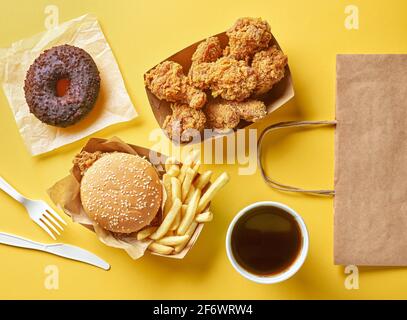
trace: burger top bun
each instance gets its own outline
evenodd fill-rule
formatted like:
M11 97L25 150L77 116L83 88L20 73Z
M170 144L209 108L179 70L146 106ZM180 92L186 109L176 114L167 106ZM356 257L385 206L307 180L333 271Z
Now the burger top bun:
M100 227L111 232L124 233L130 233L135 232L150 224L156 215L162 203L162 188L159 177L154 167L146 160L136 155L116 152L106 154L93 163L91 167L87 169L82 178L80 189L81 202L85 211L91 219L95 221Z

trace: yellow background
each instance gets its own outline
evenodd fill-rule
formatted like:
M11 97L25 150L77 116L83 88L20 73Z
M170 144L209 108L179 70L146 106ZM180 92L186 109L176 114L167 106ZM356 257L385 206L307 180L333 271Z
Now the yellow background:
M346 275L343 267L333 265L333 199L280 193L267 187L258 173L248 176L238 176L238 165L208 166L216 172L227 171L231 176L231 182L213 202L214 221L206 226L197 244L184 260L180 261L147 255L138 261L132 261L123 251L107 247L98 242L94 234L80 226L70 222L60 241L78 245L99 255L113 265L109 273L90 266L41 253L0 245L0 298L156 299L228 299L234 299L395 298L406 298L407 272L406 268L386 269L360 269L359 290L347 290L344 285ZM7 47L13 42L44 30L45 6L53 3L59 7L61 22L89 13L94 13L98 18L117 59L130 95L140 115L135 121L110 127L94 135L100 137L118 136L128 142L151 147L148 135L157 125L144 92L143 73L162 59L198 40L226 29L240 16L260 16L269 21L275 36L288 55L297 97L257 127L262 128L268 123L299 119L333 119L335 114L335 54L340 53L405 53L407 49L407 2L399 0L375 1L301 0L227 1L158 0L152 1L98 1L82 0L60 1L3 1L0 5L0 47ZM273 285L263 285L252 283L238 275L227 260L224 243L227 226L235 214L246 205L259 200L270 200L282 202L292 207L302 215L309 229L311 243L308 258L299 273L284 283ZM23 144L5 97L0 93L0 140L1 146L0 173L23 193L31 197L49 200L45 191L58 179L66 175L74 155L84 145L81 141L39 157L31 157ZM276 135L268 140L267 161L273 162L273 176L285 182L310 187L333 187L333 129L318 129ZM50 243L48 236L29 220L23 208L0 191L0 230ZM345 7L351 3L359 7L360 29L349 31L344 27ZM47 290L44 286L45 275L44 270L47 265L56 265L59 269L59 290Z

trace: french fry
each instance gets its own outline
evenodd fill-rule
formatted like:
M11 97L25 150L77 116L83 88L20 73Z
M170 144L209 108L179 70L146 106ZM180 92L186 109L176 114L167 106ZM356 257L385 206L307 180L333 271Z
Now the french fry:
M172 165L167 172L167 174L173 177L177 177L179 175L180 171L179 166L177 165Z
M201 193L201 189L196 189L186 210L186 212L181 222L177 231L178 236L179 235L184 235L193 221L196 214L196 211L198 206Z
M186 157L184 161L184 163L189 165L190 166L195 162L196 162L199 157L200 153L200 151L195 149L196 150L192 150Z
M183 202L184 204L188 204L189 203L196 188L195 188L193 184L191 184L191 186L187 195L184 201Z
M170 231L174 231L178 229L181 219L181 209L178 214L176 216L173 223L172 224L170 228Z
M163 184L167 195L166 202L165 201L163 216L165 217L169 211L172 205L172 195L171 188L172 190L171 181L171 176L167 175L169 174L164 174L163 177Z
M178 245L175 246L175 253L178 253L182 251L188 243L190 240L196 229L198 225L198 223L194 221L195 222L192 222L187 231L187 232L184 234L188 236L188 238Z
M195 220L196 222L201 223L209 222L213 220L213 216L212 212L208 211L201 213L196 216Z
M169 230L176 216L179 212L181 209L182 204L180 200L181 199L176 198L170 210L166 216L165 217L161 224L158 228L150 237L151 239L156 240L157 240L163 237Z
M157 243L168 246L175 246L180 244L187 240L188 236L186 235L182 236L168 236L164 237L157 241Z
M196 180L194 183L194 186L199 189L203 189L208 183L209 182L212 175L212 171L206 171L200 175Z
M158 227L148 227L142 230L137 233L137 240L142 240L148 237L156 231Z
M170 231L176 231L178 229L179 225L179 224L181 221L181 213L182 207L181 209L177 214L175 217L174 221L171 226Z
M153 252L165 255L167 255L171 254L174 250L174 248L170 246L164 245L154 242L153 242L149 245L148 249Z
M182 184L185 177L186 171L186 170L191 167L190 166L185 164L184 163L180 169L179 176L178 174L178 179L179 179Z
M181 184L177 177L171 177L171 191L172 201L174 202L176 198L181 199Z
M166 172L170 171L170 170L173 165L177 165L177 160L173 157L168 157L165 161L165 170Z
M177 161L174 157L170 157L166 159L165 164L165 170L167 174L173 177L177 177L179 174L180 170L179 165Z
M199 169L201 165L201 161L199 160L197 160L192 167L193 171L194 169L195 175L197 174Z
M181 184L177 177L173 177L171 178L172 196L172 201L174 202L176 198L181 199ZM178 227L181 220L181 212L179 212L176 216L172 225L171 226L170 230L176 230Z
M189 168L187 168L184 180L182 184L181 192L182 196L182 201L184 202L190 189L195 173L193 169Z
M183 203L181 210L181 218L183 218L186 212L188 205L184 204Z
M218 191L227 183L230 179L229 175L225 172L224 172L213 182L202 196L200 200L198 205L197 212L198 214L202 212L213 198Z
M197 159L199 155L199 151L195 150L188 154L188 155L183 162L183 164L180 170L178 177L182 185L186 174L187 169L190 168Z

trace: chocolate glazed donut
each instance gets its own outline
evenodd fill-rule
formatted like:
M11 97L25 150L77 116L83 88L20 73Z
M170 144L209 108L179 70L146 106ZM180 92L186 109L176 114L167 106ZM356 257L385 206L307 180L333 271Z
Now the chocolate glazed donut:
M92 58L87 52L80 48L68 45L60 45L52 48L43 52L34 62L30 67L26 76L24 89L26 101L31 112L41 121L49 125L60 127L67 127L76 123L85 117L92 109L96 101L100 87L100 79L99 72L95 63ZM58 81L63 79L69 80L69 85L64 95L58 97L57 90L57 85Z

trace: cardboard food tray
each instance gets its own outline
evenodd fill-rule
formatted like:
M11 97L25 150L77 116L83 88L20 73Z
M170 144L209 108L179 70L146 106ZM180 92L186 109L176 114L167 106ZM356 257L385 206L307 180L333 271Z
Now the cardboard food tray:
M294 97L294 90L289 66L287 64L285 77L279 82L267 93L258 98L265 103L268 115L286 103ZM145 89L151 108L160 127L163 128L163 124L166 117L172 113L172 111L170 107L171 103L157 98L146 86ZM205 38L184 49L162 61L161 63L169 60L179 63L183 68L184 74L187 75L192 62L191 58L197 47ZM222 48L225 48L228 42L228 38L225 32L215 35L220 41ZM241 120L235 131L249 126L253 123ZM276 45L281 51L281 48L273 35L271 45ZM207 138L202 133L201 137L201 141ZM210 94L207 94L208 100L213 99ZM217 137L222 136L225 134L218 134L211 137ZM154 67L147 71L148 72L154 68Z
M62 179L52 186L48 191L51 200L75 222L79 223L96 233L100 241L109 246L124 249L133 259L137 259L143 256L152 240L136 240L136 233L125 235L116 234L102 229L95 224L86 214L82 206L80 198L80 187L81 175L78 167L75 164L71 169L70 175ZM111 139L91 138L83 148L82 151L93 152L99 151L106 152L123 152L132 154L136 154L149 160L152 154L150 149L134 145L124 143L119 138L115 137ZM204 223L199 223L189 242L180 253L172 255L162 255L157 253L149 252L155 255L163 256L168 258L183 259L195 243L201 233ZM154 164L160 177L165 172L163 162ZM161 208L155 220L149 225L160 224L161 216ZM153 153L165 161L167 157L153 150ZM204 211L209 209L209 205Z

